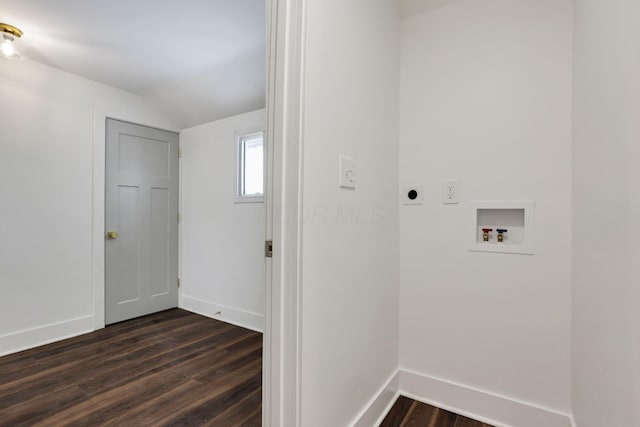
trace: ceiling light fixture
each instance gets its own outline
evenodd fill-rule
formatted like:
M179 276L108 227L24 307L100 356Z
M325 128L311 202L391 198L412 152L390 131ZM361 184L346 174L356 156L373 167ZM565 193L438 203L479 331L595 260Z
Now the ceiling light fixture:
M3 23L0 23L0 52L5 58L12 59L21 59L25 57L23 44L21 39L23 32L19 29L11 25Z

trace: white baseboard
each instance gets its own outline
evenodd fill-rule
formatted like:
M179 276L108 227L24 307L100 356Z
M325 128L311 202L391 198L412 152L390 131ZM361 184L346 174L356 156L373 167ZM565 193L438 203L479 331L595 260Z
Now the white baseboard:
M506 426L523 427L572 427L571 415L561 413L554 410L471 387L445 380L406 370L399 370L400 393L405 396L473 419L500 427Z
M399 395L398 379L397 370L391 376L355 419L355 420L351 425L354 427L370 427L379 425L389 411Z
M369 404L360 414L352 425L354 427L374 427L379 425L400 395L483 422L499 427L576 427L572 416L525 402L520 401L464 385L418 373L400 369L392 376L382 388L371 400Z
M226 306L186 295L182 294L180 308L202 315L252 330L259 332L264 332L264 316L262 315L231 307ZM219 312L222 314L217 314Z
M55 323L43 326L11 333L0 336L0 356L6 355L37 347L54 342L91 332L94 330L94 316L91 315Z

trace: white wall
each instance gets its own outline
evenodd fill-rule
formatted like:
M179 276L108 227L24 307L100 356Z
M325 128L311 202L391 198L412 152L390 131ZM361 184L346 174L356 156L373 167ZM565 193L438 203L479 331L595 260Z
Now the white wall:
M303 157L303 203L305 208L302 231L302 359L301 376L302 426L343 426L351 423L397 368L398 323L397 286L398 269L397 160L398 25L396 0L308 0L307 5L307 26L305 50ZM346 190L338 187L338 158L342 153L357 160L357 190Z
M423 205L400 207L400 364L403 369L564 413L570 413L570 285L571 225L570 221L572 2L568 0L460 0L403 21L400 117L400 185L424 185L425 200ZM535 225L535 256L468 252L470 219L468 202L474 200L534 200L536 204ZM451 179L460 180L460 205L442 205L441 182ZM532 419L522 420L521 425L532 425ZM425 390L425 398L439 399Z
M0 247L0 355L94 329L93 248L93 164L94 150L104 150L103 140L93 146L94 109L123 112L121 119L144 117L150 123L160 123L167 128L173 127L170 121L158 114L137 96L29 61L16 62L0 59L0 97L4 102L0 120L0 202L2 243Z
M640 231L638 223L640 216L640 114L640 4L635 0L616 0L604 2L577 0L575 4L575 17L573 189L573 399L576 422L579 427L620 426L640 426L640 265Z
M234 203L236 168L236 132L264 130L267 112L263 109L187 129L181 132L182 160L182 307L223 320L260 331L264 329L265 277L264 243L266 232L266 224L264 203Z

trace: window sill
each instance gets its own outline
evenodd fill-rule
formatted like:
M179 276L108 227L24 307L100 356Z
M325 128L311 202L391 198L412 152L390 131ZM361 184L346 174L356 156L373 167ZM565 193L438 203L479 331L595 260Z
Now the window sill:
M250 196L245 196L247 197L236 197L234 200L234 204L255 203L264 203L264 196L258 196L254 197Z

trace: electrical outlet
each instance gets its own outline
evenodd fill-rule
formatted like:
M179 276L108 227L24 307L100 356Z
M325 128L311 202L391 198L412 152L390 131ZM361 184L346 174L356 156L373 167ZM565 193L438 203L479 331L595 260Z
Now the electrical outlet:
M410 186L406 187L402 190L403 204L406 205L422 205L424 200L423 191L423 186Z
M341 188L352 189L356 189L356 159L340 155L339 158L339 185Z
M443 183L443 204L459 204L459 181L447 181Z

